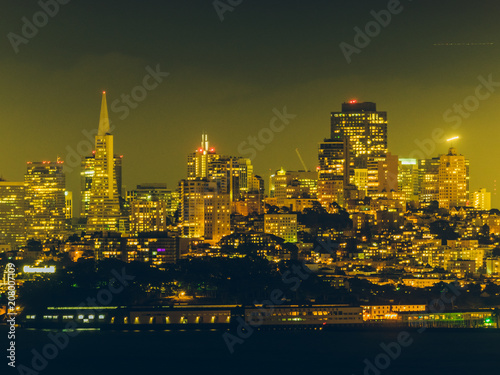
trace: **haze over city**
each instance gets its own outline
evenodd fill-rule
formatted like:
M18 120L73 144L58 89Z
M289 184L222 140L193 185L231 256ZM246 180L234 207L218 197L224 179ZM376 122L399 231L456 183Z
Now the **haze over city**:
M243 2L232 11L225 12L221 21L211 2L123 1L119 5L97 1L70 1L26 44L20 44L18 54L7 37L0 45L1 100L4 116L1 175L7 180L22 180L26 161L64 159L85 138L81 131L97 129L101 92L107 89L110 105L142 83L149 66L171 74L124 118L125 111L109 112L115 127L115 151L124 155L124 184L130 189L142 182L165 181L171 189L184 177L186 155L198 146L202 131L207 131L211 143L219 152L236 155L240 144L270 124L274 108L298 115L254 159L255 170L264 177L280 168L303 169L294 149L298 147L309 169L316 168L317 143L329 135L329 112L339 111L342 102L352 99L376 102L379 110L388 111L389 151L406 158L413 151L428 147L430 158L446 152L448 146L444 143L419 147L416 142L431 138L434 129L442 127L445 139L459 134L460 140L454 144L459 152L471 160L471 192L483 186L493 192L496 176L490 166L500 162L500 156L494 152L497 129L495 123L498 95L496 91L465 119L459 129L443 119L443 114L475 93L479 76L500 82L496 60L498 54L496 13L500 5L492 1L473 3L466 1L401 1L403 9L359 54L353 54L350 65L338 45L343 42L354 45L355 27L362 27L373 18L369 11L384 9L388 1L358 1L355 6L347 6L347 1L261 1ZM6 1L0 6L5 19L0 27L3 36L11 32L22 36L23 16L29 18L39 10L39 5ZM67 176L69 190L79 191L78 168ZM434 46L445 43L489 42L494 45L464 46Z

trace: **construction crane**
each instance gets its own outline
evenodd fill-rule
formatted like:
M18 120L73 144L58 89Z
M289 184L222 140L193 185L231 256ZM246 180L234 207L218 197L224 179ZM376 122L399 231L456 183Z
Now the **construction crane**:
M306 165L302 157L301 156L298 148L295 149L295 150L299 158L304 169L304 171L309 172L309 170Z

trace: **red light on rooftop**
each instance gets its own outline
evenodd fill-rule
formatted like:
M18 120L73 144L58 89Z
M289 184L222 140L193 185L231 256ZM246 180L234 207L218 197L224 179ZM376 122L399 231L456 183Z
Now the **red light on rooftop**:
M215 152L215 149L214 148L210 148L210 152Z
M349 101L349 104L356 104L358 101L355 99L353 99Z
M198 152L202 153L200 152L203 152L203 150L204 149L200 148L199 147Z

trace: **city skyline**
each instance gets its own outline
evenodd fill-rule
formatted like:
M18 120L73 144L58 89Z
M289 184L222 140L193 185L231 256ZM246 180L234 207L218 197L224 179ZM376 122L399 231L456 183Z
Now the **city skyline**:
M225 15L222 23L210 2L191 9L183 5L172 7L156 2L142 9L140 24L147 26L147 30L166 37L166 47L137 28L118 35L113 29L122 29L127 19L112 19L110 6L96 3L94 25L88 32L88 42L80 41L70 27L67 35L58 33L64 22L77 22L81 14L88 15L88 9L75 2L60 7L59 13L26 44L20 44L17 55L7 37L1 47L0 71L3 75L5 92L2 98L6 123L19 124L38 137L23 137L16 127L5 127L4 133L9 142L2 149L1 176L10 181L22 180L25 161L63 159L88 138L83 133L97 128L97 114L101 91L108 90L111 119L116 128L113 132L118 153L124 155L124 184L129 190L144 182L166 182L171 189L183 177L185 154L198 144L199 134L206 130L214 147L227 154L237 155L240 144L267 127L278 111L296 115L254 159L255 170L264 177L282 167L288 170L303 169L294 151L298 148L310 170L316 165L317 141L328 136L329 114L339 109L341 103L350 99L375 102L389 117L389 151L401 157L410 157L413 150L429 149L428 157L446 153L449 146L442 142L426 142L436 129L442 129L441 140L461 135L454 146L471 160L471 190L486 189L493 192L495 177L483 161L500 162L500 157L491 153L496 132L491 119L495 118L497 101L494 32L497 26L492 16L499 5L492 2L477 4L443 1L429 15L422 4L401 2L405 7L377 37L348 63L338 45L343 42L352 44L355 27L362 27L373 18L370 12L384 9L388 2L360 2L358 9L345 8L341 18L334 5L317 1L306 4L302 2L282 8L277 4L244 3ZM38 5L24 5L2 9L11 17L2 26L4 34L21 32L23 16L29 18L39 10ZM475 95L477 86L493 81L490 92L484 87L479 92L482 99L477 109L462 116L458 127L454 106ZM139 103L123 104L121 95L129 95L152 73L160 76L146 81L147 97ZM77 166L67 175L69 190L78 191L79 179ZM481 24L482 28L471 36L458 26L464 22ZM492 42L487 45L434 46L449 40L456 43ZM291 20L299 23L307 34L303 38L293 30ZM294 43L280 43L282 32L291 32ZM332 13L338 22L313 24ZM72 46L63 51L51 41L55 32L58 44ZM135 7L123 6L124 15L131 17ZM264 15L257 29L253 21L262 11ZM429 17L428 30L420 30L419 25ZM199 55L192 43L205 53L209 47L216 51ZM190 32L180 23L192 19ZM488 135L487 148L478 133ZM184 36L168 37L173 29ZM33 83L31 90L25 90L25 82ZM492 196L493 205L498 206L497 198ZM166 14L168 23L159 22ZM284 26L275 30L276 21ZM228 53L235 46L237 54ZM162 160L153 165L149 160ZM137 147L145 143L152 147Z
M370 112L371 110L376 111L376 103L370 102L359 102L356 100L352 99L343 103L341 112L331 112L332 122L332 136L335 139L329 139L325 137L323 142L318 142L321 156L325 152L320 150L324 147L332 147L330 146L325 146L329 144L339 143L341 148L346 146L350 151L350 162L345 166L347 167L346 174L340 171L339 178L344 179L343 187L347 186L350 175L351 182L359 187L360 180L355 175L355 171L363 171L363 169L356 169L355 165L360 163L353 161L358 153L357 148L362 147L361 149L366 149L366 146L355 146L352 144L356 142L360 145L358 140L360 136L364 139L368 139L368 144L371 144L372 134L368 135L367 138L356 130L352 129L362 129L364 125L360 128L355 128L361 124L363 124L363 119L359 125L355 117L354 117L355 121L352 124L351 130L336 130L334 134L333 129L337 129L333 124L333 119L339 116L350 116L350 113L355 113L357 112L351 108L361 108L361 113L367 112L366 119L372 119L370 113L375 113L374 125L379 124L383 126L384 131L381 139L385 141L385 147L383 144L379 152L382 157L374 158L375 164L370 167L368 164L368 169L373 171L368 173L378 174L376 164L378 159L385 160L385 157L395 158L396 162L398 158L404 162L411 159L402 158L398 155L392 155L387 146L387 133L391 133L387 129L387 112ZM106 93L105 91L101 93L101 101L99 125L96 133L96 143L93 147L92 152L88 154L81 155L81 160L76 160L76 167L78 174L80 176L80 188L73 190L66 185L66 190L74 195L75 195L75 201L80 203L74 203L71 208L73 213L73 217L87 217L87 211L89 208L91 189L91 184L92 178L86 174L90 173L94 174L93 170L95 161L96 151L99 148L102 141L98 142L97 138L107 135L111 142L111 152L113 155L114 175L113 179L117 185L119 191L119 196L125 198L125 187L129 191L134 190L136 186L142 185L140 183L134 184L133 187L122 186L122 173L121 169L124 155L116 155L113 151L113 136L111 132L116 128L113 124L111 127L108 112L108 107L106 99ZM203 148L207 148L206 152L210 154L217 155L219 151L210 143L210 150L208 150L209 141L208 136L205 132L203 132L201 146L196 148L194 153L187 153L188 163L188 168L186 173L178 180L176 184L168 186L171 191L179 191L183 179L187 178L189 179L195 177L194 172L195 165L196 163L196 169L203 168L206 177L206 170L207 166L202 167L198 165L200 162L195 162L197 157L195 155L200 152ZM295 169L295 171L300 171L302 170L307 172L313 170L318 172L320 182L323 178L321 177L324 172L331 173L334 171L332 170L328 171L329 168L338 168L339 166L321 166L324 162L322 158L318 160L315 168L310 168L304 169L306 166L302 159L300 154L298 154L298 159L302 163L300 167ZM469 187L469 160L467 157L467 192L472 194L486 188L481 187L476 189L475 190ZM427 157L426 160L437 160L441 157L447 155L453 149L456 154L456 150L453 146L446 151L446 153L441 153ZM263 180L268 181L270 177L281 170L288 170L285 168L281 167L274 170L269 170L268 177ZM165 183L165 182L154 178L142 182L142 184L155 183ZM238 157L251 163L251 158L249 159L240 155L238 156L231 156L231 158L238 158ZM366 161L361 161L361 164L356 167L358 168L367 168ZM43 163L52 163L49 161L28 161L27 163L28 167L32 162ZM383 120L379 120L377 116L381 113L385 116ZM344 139L350 139L346 145L342 146L344 137L347 137ZM380 176L368 177L367 183L372 178L380 179ZM59 156L57 159L57 163L65 163ZM265 188L266 195L270 190L270 185ZM457 136L447 141L454 141L460 137ZM252 166L252 174L258 175L259 174L254 172L254 166ZM62 171L67 175L69 173L63 167ZM373 145L374 149L378 150L379 146ZM102 151L103 155L107 154L106 150ZM467 196L466 204L471 197ZM376 133L376 137L380 137L380 133ZM492 195L494 199L494 192L489 191ZM332 176L326 178L326 180L332 179ZM70 174L74 169L70 167ZM17 182L12 180L6 180L9 182ZM362 153L367 154L366 150L361 152ZM339 135L346 131L345 135ZM201 174L196 177L203 177ZM453 143L448 143L448 145L453 145ZM342 190L343 186L340 186L340 190ZM434 200L438 200L437 196L436 196ZM222 159L226 157L221 155ZM337 158L342 156L338 154ZM206 164L208 159L203 163ZM395 172L388 172L390 173L395 174ZM112 178L107 176L106 179ZM413 158L416 160L424 160ZM354 114L353 117L358 115ZM119 162L118 166L115 165ZM81 212L85 209L84 213ZM193 157L194 159L190 161ZM338 171L334 173L339 173Z
M500 90L500 22L500 0L439 0L114 0L0 0L0 129L0 347L5 351L1 374L141 374L177 372L184 374L216 373L263 374L273 373L398 374L490 374L498 369L500 314L500 199L496 185L500 178L500 154L497 149Z

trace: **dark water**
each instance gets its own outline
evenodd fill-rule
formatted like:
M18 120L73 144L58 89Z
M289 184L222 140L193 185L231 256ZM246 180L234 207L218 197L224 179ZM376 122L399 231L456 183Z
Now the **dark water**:
M66 348L60 351L55 358L49 361L46 367L40 374L54 375L65 374L73 375L88 374L169 374L174 372L182 374L316 374L401 374L447 374L474 375L499 373L500 357L500 329L490 331L410 332L403 342L412 344L401 349L401 354L395 359L380 357L382 343L387 344L396 341L400 331L368 332L283 331L256 331L242 344L235 345L235 354L230 354L222 337L222 331L174 331L170 332L98 331L81 331L77 336L70 339ZM29 352L34 349L41 352L45 344L51 342L47 336L50 331L32 330L19 330L16 337L17 365L23 364L30 367L33 355ZM7 357L2 354L0 374L37 373L13 371L7 364ZM5 329L0 327L0 347L5 354L7 339ZM373 363L377 355L383 371L374 367L366 371L365 359Z

